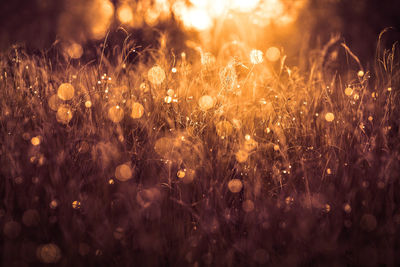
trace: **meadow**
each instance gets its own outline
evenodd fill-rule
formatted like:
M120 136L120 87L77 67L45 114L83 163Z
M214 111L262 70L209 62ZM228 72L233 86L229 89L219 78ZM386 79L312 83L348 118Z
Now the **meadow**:
M375 266L394 266L400 263L399 159L399 102L400 72L397 43L390 47L380 46L385 30L378 38L376 58L365 67L351 49L336 38L317 49L307 51L296 64L290 64L283 47L271 47L264 51L254 49L239 41L227 43L212 54L203 47L190 44L184 52L175 53L167 45L162 34L155 48L137 50L135 39L128 36L121 44L106 49L107 39L96 51L98 60L86 62L54 47L52 52L30 53L16 45L0 55L0 192L1 262L3 266L41 266L48 263L57 266Z

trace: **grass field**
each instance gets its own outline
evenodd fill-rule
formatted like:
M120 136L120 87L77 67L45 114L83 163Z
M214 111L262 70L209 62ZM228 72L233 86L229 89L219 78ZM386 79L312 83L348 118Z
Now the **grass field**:
M400 264L400 244L399 175L400 171L399 106L400 72L397 46L388 49L378 46L375 62L365 69L348 47L335 40L318 50L308 51L297 65L286 64L285 50L273 47L265 51L254 50L239 42L227 43L214 55L199 47L188 48L186 53L173 54L161 39L158 48L136 51L129 37L121 46L106 51L99 48L96 62L86 62L69 58L62 53L31 54L16 46L1 55L0 64L0 213L2 266L38 266L42 263L64 266L296 266L394 266ZM343 58L330 53L334 45Z

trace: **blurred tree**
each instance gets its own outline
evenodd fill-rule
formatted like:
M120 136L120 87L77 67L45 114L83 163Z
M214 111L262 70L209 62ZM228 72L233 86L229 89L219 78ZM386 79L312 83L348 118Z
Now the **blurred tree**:
M0 10L0 50L7 49L12 44L23 42L33 48L42 48L47 47L53 43L56 38L57 32L57 28L56 26L60 15L64 8L65 2L64 0L51 1L52 0L13 0L2 4Z
M387 37L385 45L390 46L394 42L400 40L400 2L391 0L310 0L306 19L311 31L315 37L311 39L311 43L315 45L319 37L322 42L327 41L332 33L340 33L343 37L347 45L363 60L371 59L375 56L376 43L379 33L384 29L388 27L393 27L394 31Z

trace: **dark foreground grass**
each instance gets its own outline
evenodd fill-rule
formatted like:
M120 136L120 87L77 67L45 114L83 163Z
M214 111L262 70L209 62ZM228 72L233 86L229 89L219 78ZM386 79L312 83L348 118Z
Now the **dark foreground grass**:
M378 47L375 67L370 69L350 69L344 77L326 68L326 55L323 49L304 69L286 65L283 54L277 62L265 61L258 64L249 60L250 49L239 43L227 44L215 57L200 49L193 53L177 55L167 53L165 48L146 52L133 64L126 60L133 51L127 41L121 50L117 48L108 54L99 53L99 61L86 64L60 56L58 61L42 55L26 55L18 47L0 57L0 75L0 190L1 262L3 266L40 266L45 263L61 266L286 266L300 265L325 266L394 266L400 264L400 244L399 175L400 171L399 108L400 70L396 46L389 50ZM342 50L353 63L358 60L345 45ZM59 86L67 82L75 88L72 96L70 86L61 93Z

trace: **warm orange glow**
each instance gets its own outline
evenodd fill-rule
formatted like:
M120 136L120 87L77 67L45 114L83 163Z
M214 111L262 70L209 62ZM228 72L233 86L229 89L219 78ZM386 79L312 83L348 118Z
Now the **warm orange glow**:
M227 121L221 121L216 124L216 129L218 136L224 138L231 135L233 131L233 127L231 123Z
M280 56L280 50L278 48L274 47L270 47L270 49L269 47L266 53L266 57L269 61L274 62L278 60L279 60Z
M333 113L329 112L327 113L326 113L325 117L326 121L331 122L335 119L335 117Z
M68 124L72 118L73 116L73 114L69 105L62 105L58 108L56 116L58 122L64 124Z
M51 110L56 111L57 111L59 107L62 103L62 100L57 96L59 95L55 94L51 96L50 96L48 100L48 104Z
M222 19L227 15L231 16L237 14L247 14L251 15L253 23L262 26L266 26L272 23L281 25L285 25L291 22L296 18L298 10L304 5L305 0L300 0L289 3L282 0L221 0L217 1L213 0L191 0L189 5L182 0L175 2L172 8L175 15L181 19L185 27L201 31L210 29L215 22Z
M115 123L117 123L121 121L122 120L124 116L124 112L122 108L121 107L117 105L118 106L113 106L109 108L108 113L108 115L109 119Z
M142 117L144 113L144 108L142 104L136 102L132 104L132 108L131 117L134 119L138 119Z
M163 68L162 68L158 66L153 66L148 72L148 78L150 82L156 85L160 85L165 80L166 76L164 71Z
M250 53L250 60L252 64L259 64L263 62L263 53L259 50L252 50Z
M112 3L110 1L106 0L96 0L94 4L93 5L94 13L96 14L96 18L92 21L91 30L92 37L95 39L100 39L104 37L112 20L114 13L114 7Z
M132 178L132 171L131 167L127 164L122 164L118 166L115 171L115 175L116 179L123 182L128 180Z
M349 87L348 86L345 90L345 94L348 96L351 96L353 93L353 89Z
M85 103L85 107L88 108L90 108L92 106L92 102L89 100L88 99Z
M74 59L78 59L82 56L83 52L83 49L81 45L77 43L73 43L65 47L65 50L69 57L73 58Z
M74 96L74 92L75 92L74 88L71 84L67 83L64 83L60 85L57 92L58 97L63 100L71 100Z
M31 141L32 145L36 146L40 145L40 137L38 136L34 137L31 139Z
M230 1L232 5L231 8L239 12L250 12L254 10L259 4L260 0L233 0L231 1Z
M199 103L200 109L204 110L204 111L208 110L212 108L214 104L213 98L212 97L208 95L204 95L199 99Z
M133 21L133 14L132 10L129 6L125 5L119 7L117 12L118 16L118 20L119 19L121 23L128 24L132 23Z
M243 182L242 184L241 180L237 179L233 179L228 182L228 189L233 193L238 193L242 190L243 186Z

